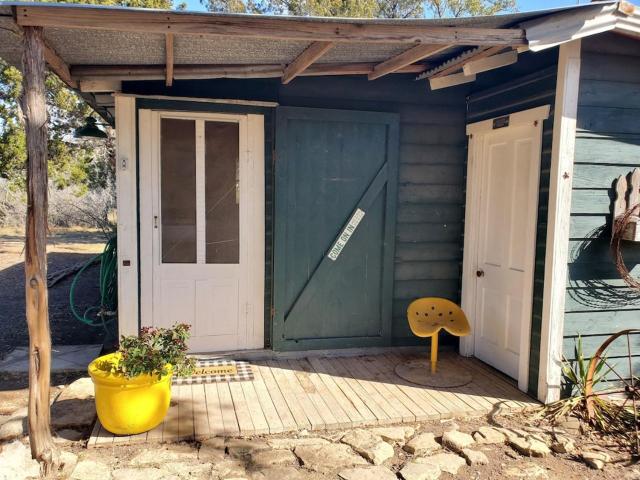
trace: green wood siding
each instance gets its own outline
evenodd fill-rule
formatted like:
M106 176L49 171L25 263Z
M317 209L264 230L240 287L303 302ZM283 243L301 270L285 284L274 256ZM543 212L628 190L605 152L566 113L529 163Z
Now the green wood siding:
M469 99L468 122L471 123L544 105L551 105L550 117L543 123L543 131L540 176L540 189L538 201L538 220L536 244L531 332L531 343L529 367L529 393L537 395L541 324L547 221L549 178L553 128L553 110L555 99L555 88L557 72L557 48L548 52L522 55L520 61L514 66L498 70L481 78ZM493 86L482 90L482 83Z
M384 345L390 344L392 286L396 205L398 138L398 115L386 113L289 107L278 107L276 117L276 193L274 255L274 294L273 345L276 350L289 350ZM329 257L336 239L343 236L348 222L359 211L363 216L337 256Z
M585 355L591 355L609 334L625 328L638 328L640 324L640 295L626 287L616 271L609 249L612 216L613 182L620 175L624 175L640 165L640 52L637 41L610 34L583 39L572 198L567 293L565 307L563 352L568 359L573 359L577 336L582 336ZM640 275L640 247L628 243L624 248L625 262L635 275ZM627 345L620 342L609 355L625 354ZM640 335L631 339L635 352L640 351Z
M393 316L390 343L400 345L425 343L412 335L406 321L406 308L410 301L420 296L440 296L459 302L461 272L464 192L464 171L466 159L466 111L465 98L469 88L465 86L430 92L425 82L415 82L412 75L391 75L371 82L362 77L299 77L288 85L281 85L278 79L252 80L175 81L173 87L167 89L162 82L124 82L123 92L136 94L273 101L283 106L340 109L397 113L400 120L399 176L393 283ZM273 222L273 170L267 169L267 198L266 237L267 262L271 257ZM265 321L271 329L272 264L267 263ZM267 134L267 153L272 142L275 128L271 122L271 130ZM221 108L216 104L206 104L208 109Z

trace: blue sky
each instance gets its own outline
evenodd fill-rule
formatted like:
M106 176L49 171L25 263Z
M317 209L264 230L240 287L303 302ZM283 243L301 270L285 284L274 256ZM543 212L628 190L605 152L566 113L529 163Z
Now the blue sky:
M579 2L577 0L517 0L517 7L519 11L523 11L538 10L563 6L574 5ZM186 0L188 10L197 11L201 11L205 9L200 2L200 0ZM582 0L582 3L588 3L588 0Z

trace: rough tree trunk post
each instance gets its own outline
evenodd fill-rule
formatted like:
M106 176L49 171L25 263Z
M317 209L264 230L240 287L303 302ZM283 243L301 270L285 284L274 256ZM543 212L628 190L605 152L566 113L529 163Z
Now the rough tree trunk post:
M32 456L41 463L42 473L47 476L53 473L58 463L58 451L52 439L50 425L50 405L49 401L50 387L51 345L48 311L46 240L48 199L47 150L47 116L45 98L45 70L43 29L39 27L25 27L24 31L22 108L25 123L27 154L27 206L25 250L25 274L26 314L29 336L29 403L28 412L29 436Z

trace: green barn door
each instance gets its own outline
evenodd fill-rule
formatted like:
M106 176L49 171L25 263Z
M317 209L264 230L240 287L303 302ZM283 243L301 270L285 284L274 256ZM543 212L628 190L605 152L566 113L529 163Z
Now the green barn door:
M273 345L275 350L290 350L384 345L389 343L391 329L398 141L398 115L382 113L279 107L276 116L275 216Z

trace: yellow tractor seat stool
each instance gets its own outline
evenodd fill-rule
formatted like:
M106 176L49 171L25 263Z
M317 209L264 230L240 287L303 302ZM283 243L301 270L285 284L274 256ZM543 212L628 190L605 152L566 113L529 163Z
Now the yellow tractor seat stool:
M430 361L425 359L413 360L400 364L396 368L396 374L413 383L430 386L446 388L465 385L472 380L471 375L458 369L450 369L440 372L438 370L438 336L441 328L454 336L464 336L469 335L470 331L469 323L463 311L459 306L447 299L432 297L416 299L409 306L407 312L408 321L413 334L419 337L431 337L431 350Z

